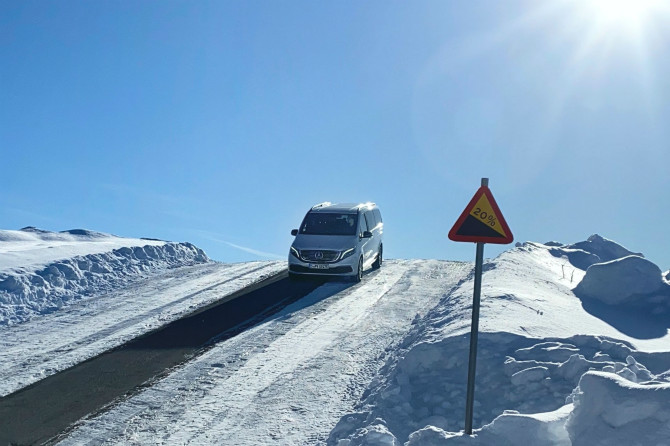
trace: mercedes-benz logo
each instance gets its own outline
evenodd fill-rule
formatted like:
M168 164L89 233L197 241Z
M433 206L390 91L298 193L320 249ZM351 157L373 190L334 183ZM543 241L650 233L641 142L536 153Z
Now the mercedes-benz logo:
M322 251L316 251L315 253L315 257L318 261L319 260L323 259L323 255L324 256Z

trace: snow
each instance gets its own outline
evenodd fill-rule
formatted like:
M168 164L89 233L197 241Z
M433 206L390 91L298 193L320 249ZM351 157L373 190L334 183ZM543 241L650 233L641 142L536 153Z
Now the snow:
M414 319L420 319L437 300L471 271L471 265L454 262L421 261L386 261L381 271L366 275L362 284L328 283L266 321L220 344L159 383L101 415L86 421L61 444L82 444L99 437L115 444L232 444L238 445L315 444L324 442L330 430L341 415L359 399L387 354L408 331ZM372 429L368 437L384 443L385 432Z
M660 268L651 262L641 257L635 256L627 256L622 258L607 262L594 264L589 267L584 278L575 290L577 295L598 300L609 305L632 304L641 304L648 308L653 308L653 303L670 305L670 288L663 279Z
M532 339L499 333L481 333L477 369L478 374L474 416L476 425L495 423L505 410L514 410L526 415L553 411L563 406L583 374L591 369L607 370L634 382L647 382L656 378L646 367L631 356L638 354L624 344L614 344L610 341L593 337L575 337L561 344L579 352L565 359L565 351L546 349L546 341L534 344ZM354 439L359 431L368 428L368 420L382 419L398 439L406 439L429 424L446 432L456 432L462 428L467 377L468 338L463 336L448 339L439 344L418 343L390 366L391 371L363 403L355 424L346 415L333 432L338 440L349 431ZM615 359L604 358L602 351L609 351ZM664 367L670 367L670 357L666 356ZM490 444L485 434L480 444ZM517 438L517 442L510 440L510 444L520 444L523 438ZM534 441L529 444L553 444Z
M586 241L567 245L558 242L521 244L484 264L473 435L463 433L473 279L472 264L432 260L395 260L386 262L380 271L368 273L361 284L328 282L264 321L216 345L147 388L79 422L59 444L227 444L246 445L283 444L343 446L533 445L670 444L670 324L666 314L668 275L639 255L595 234ZM36 310L29 318L0 327L0 389L5 394L112 347L285 268L285 262L257 262L229 265L192 259L172 266L163 264L132 270L142 258L126 256L113 271L132 271L99 287L94 282L83 297L77 291L56 310ZM91 253L86 249L98 249L95 239L157 248L167 243L123 240L87 231L81 246L60 237L83 237L70 233L53 236L65 251L56 258L33 252L25 262L0 269L8 277L27 277L54 263L73 264L72 259L113 252L124 246ZM32 231L0 231L0 237L21 253L21 243L52 237ZM0 310L11 315L14 303L0 302ZM24 305L39 298L27 293Z
M358 441L370 427L382 423L400 444L414 445L489 444L545 444L550 445L588 444L594 438L575 438L574 443L566 423L573 410L573 392L583 375L593 369L633 383L667 383L670 366L670 338L667 319L654 336L637 337L629 334L631 330L621 330L583 308L582 302L572 291L588 273L571 263L578 248L525 242L484 265L474 418L477 434L469 437L461 432L464 416L472 290L472 280L466 281L443 298L415 327L389 359L354 411L342 417L332 432L328 444L336 445L346 439L348 446L378 444ZM648 320L635 315L628 320L629 326L653 324ZM581 244L594 251L602 237L592 236L597 245ZM609 251L628 254L627 250L618 250L607 241ZM658 442L670 438L659 434L651 434ZM605 437L612 444L617 432ZM579 419L580 411L570 419Z
M12 272L23 272L37 269L55 261L79 256L111 252L115 249L126 247L147 246L161 246L167 242L157 240L125 238L88 230L78 229L60 232L53 232L30 227L19 230L0 230L0 274L8 274Z
M633 255L639 257L643 257L643 253L635 253L627 249L615 242L607 239L597 234L594 234L585 241L566 246L565 248L582 250L591 254L598 256L600 262L606 262Z
M188 243L170 243L162 241L139 239L129 239L86 230L71 230L58 233L31 228L25 228L19 231L0 231L0 327L24 322L36 316L53 312L83 298L128 285L138 278L164 269L209 262L208 258L202 250Z
M407 446L428 446L455 445L494 445L499 446L536 445L550 444L557 446L568 446L572 444L565 428L565 424L573 408L573 404L567 404L554 411L541 413L523 414L513 410L507 410L492 422L481 429L473 436L468 436L461 432L446 432L433 426L428 426L411 434Z
M138 239L128 239L90 231L78 230L56 233L32 229L17 231L0 231L0 254L13 253L18 265L0 272L0 397L87 359L165 324L250 284L281 271L286 266L281 262L255 262L227 265L209 261L203 251L190 244Z
M36 381L124 343L140 335L151 331L238 290L279 272L285 268L284 262L252 262L241 264L223 264L211 262L163 271L136 281L120 290L108 292L90 299L84 300L56 312L41 315L21 324L0 328L0 374L3 378L0 382L0 397Z
M566 423L566 427L573 445L610 445L615 437L618 444L641 445L667 444L670 439L670 383L649 382L638 384L611 373L591 371L584 374L575 390L574 401L574 409Z

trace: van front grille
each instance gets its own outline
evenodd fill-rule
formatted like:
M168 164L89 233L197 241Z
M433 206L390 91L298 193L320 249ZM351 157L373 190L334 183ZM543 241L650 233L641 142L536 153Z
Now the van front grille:
M300 252L302 260L310 262L333 262L337 260L339 256L339 251L325 250L301 250Z

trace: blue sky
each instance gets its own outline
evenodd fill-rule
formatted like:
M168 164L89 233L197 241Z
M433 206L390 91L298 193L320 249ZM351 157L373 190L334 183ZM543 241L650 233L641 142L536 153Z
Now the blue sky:
M670 148L670 15L667 2L614 0L474 1L365 2L265 1L136 1L0 2L0 160L0 228L15 229L30 225L57 231L82 227L124 236L143 236L196 243L214 259L233 262L286 256L294 229L310 206L321 201L376 201L385 217L386 257L473 260L474 244L449 242L447 233L479 185L481 176L490 178L490 187L517 240L577 242L596 232L644 254L664 270L670 268L669 232ZM485 255L492 257L506 247L487 245Z

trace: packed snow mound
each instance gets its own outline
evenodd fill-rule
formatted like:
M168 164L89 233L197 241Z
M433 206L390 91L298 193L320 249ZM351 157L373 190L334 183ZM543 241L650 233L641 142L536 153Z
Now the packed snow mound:
M126 247L160 246L166 243L165 241L134 238L126 238L84 229L76 229L59 232L54 232L32 227L27 227L20 230L0 230L0 273L19 273L29 271L34 271L56 261L86 255L111 252L115 249Z
M189 243L173 243L123 238L87 230L74 230L57 233L29 227L18 231L0 231L0 253L2 257L0 264L0 326L21 323L36 315L54 312L72 301L88 296L107 292L162 269L179 267L208 262L208 258L202 250Z
M582 376L573 397L574 409L566 425L573 446L603 446L613 444L611 440L616 439L616 444L637 445L654 445L667 444L670 439L670 383L653 381L637 384L613 373L590 371Z
M360 429L349 439L340 440L337 444L337 446L400 446L402 445L391 432L390 432L383 419L377 419L364 428ZM426 446L430 446L428 443Z
M544 243L545 246L558 247L564 246L564 244L560 242L554 241L549 241ZM517 247L522 246L522 245L520 242Z
M615 242L602 237L598 234L594 234L585 241L566 246L567 249L578 249L598 256L601 262L605 262L633 255L641 257L644 257L642 253L636 253L627 249Z
M585 276L575 289L575 294L583 298L595 299L609 305L631 305L646 309L654 314L661 314L670 310L670 287L664 280L660 268L648 260L637 256L628 256L613 261L591 265L587 270Z
M573 404L567 404L555 411L535 414L522 414L513 410L507 410L491 423L474 432L473 436L466 435L462 432L446 432L432 425L411 434L405 446L418 446L429 445L434 446L451 445L488 446L493 445L498 446L539 445L568 446L572 445L564 425L573 408Z
M589 370L582 375L578 385L568 399L569 403L551 412L528 414L522 414L513 410L507 410L488 425L474 431L472 437L460 432L447 432L432 425L411 434L405 446L457 446L461 445L476 446L507 446L530 445L565 446L609 446L613 444L630 445L665 445L670 437L670 382L653 379L640 383L631 382L621 375L607 371L597 371Z
M546 245L553 247L548 251L554 256L560 258L566 258L570 264L580 269L585 270L592 265L601 262L601 260L599 256L581 249L577 249L564 247L555 247L555 245Z
M594 234L585 241L579 242L569 245L563 245L558 242L548 242L543 245L551 248L548 252L557 257L564 257L575 267L585 270L593 264L607 262L632 255L644 257L642 253L636 253L632 252L615 242Z
M85 229L72 229L70 230L61 231L61 234L67 234L94 239L95 238L102 238L110 236L104 233L99 232Z
M641 312L633 317L624 310L625 323L617 325L600 313L588 311L574 290L584 277L589 266L616 255L630 256L630 251L600 236L591 236L590 241L572 245L524 243L484 263L474 410L475 436L463 435L469 347L473 279L472 275L448 294L424 317L415 319L413 329L390 356L352 413L343 416L330 434L327 444L331 446L377 446L399 444L410 446L465 444L486 445L587 445L591 439L574 434L566 423L582 396L574 392L584 374L593 371L609 374L634 386L664 385L670 382L670 338L667 319L651 319L650 312ZM670 436L656 428L652 421L645 425L655 429L643 443L630 442L625 444L663 444ZM611 432L596 440L619 445L617 432ZM645 264L645 271L653 270L658 285L662 273ZM631 396L631 408L645 403ZM647 261L635 255L634 263ZM610 263L626 265L632 260ZM572 418L577 421L581 415L578 411Z
M606 371L633 383L642 383L662 379L655 375L670 369L670 354L654 356L653 361L648 353L636 351L627 343L597 336L577 336L567 339L548 339L540 340L503 333L481 333L479 338L476 397L474 407L474 426L483 426L477 445L570 444L564 426L570 410L563 407L571 402L571 397L583 374L591 370ZM456 441L463 423L466 392L469 344L469 336L457 336L437 342L422 341L400 353L396 363L387 365L388 369L383 371L384 378L375 385L357 413L345 415L331 433L328 445L363 446L393 444L387 435L385 442L373 442L369 432L379 432L378 426L383 424L386 432L393 434L393 439L410 445L439 444L471 444L469 437ZM492 441L496 437L507 441ZM649 361L648 367L640 361ZM343 439L350 443L337 443ZM554 411L562 411L559 417Z
M32 240L51 241L68 241L90 239L114 237L113 235L85 229L74 229L57 232L50 231L30 226L17 230L0 230L0 241L28 241Z

